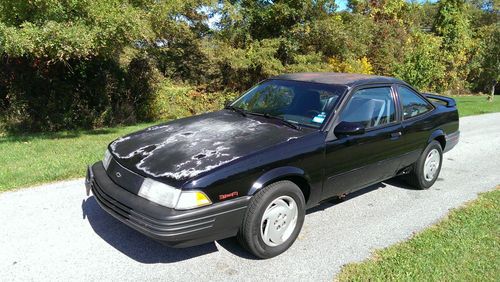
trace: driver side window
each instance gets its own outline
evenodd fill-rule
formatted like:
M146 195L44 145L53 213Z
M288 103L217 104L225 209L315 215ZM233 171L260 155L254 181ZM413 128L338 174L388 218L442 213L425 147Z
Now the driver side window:
M376 88L367 88L356 91L351 97L347 105L341 115L341 120L348 122L355 122L363 124L367 129L384 125L394 122L396 120L395 105L391 92L391 87L378 87Z

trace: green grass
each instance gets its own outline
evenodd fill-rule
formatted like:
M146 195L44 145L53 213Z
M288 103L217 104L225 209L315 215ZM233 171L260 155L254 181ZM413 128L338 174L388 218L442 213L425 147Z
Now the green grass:
M101 129L90 131L73 131L54 133L19 135L0 137L0 192L16 188L67 179L85 177L86 166L102 158L106 147L115 138L148 126L150 124L140 124L133 126Z
M457 102L458 110L459 108L459 113L461 117L480 114L496 112L500 112L500 95L495 97L493 102L487 101L487 96L459 96L453 97Z
M410 240L375 252L372 258L360 263L347 264L335 279L339 281L474 281L498 281L500 274L500 185L496 190L480 195L478 199L457 210L453 210L446 219L416 235Z

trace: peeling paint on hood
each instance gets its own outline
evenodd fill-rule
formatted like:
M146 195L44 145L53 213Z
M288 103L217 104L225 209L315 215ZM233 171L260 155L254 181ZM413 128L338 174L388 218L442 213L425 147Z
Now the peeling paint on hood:
M245 117L230 111L225 110L201 115L177 120L160 125L150 127L143 130L118 139L111 143L109 147L115 158L124 166L143 175L159 178L173 179L177 181L186 180L252 153L282 142L286 142L298 138L306 133L305 130L296 130L280 124L272 123L264 118L249 116Z

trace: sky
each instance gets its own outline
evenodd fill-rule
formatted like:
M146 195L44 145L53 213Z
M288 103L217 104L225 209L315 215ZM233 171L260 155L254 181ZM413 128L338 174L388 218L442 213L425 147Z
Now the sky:
M347 7L347 0L337 0L336 3L338 5L338 9L341 10L345 10Z

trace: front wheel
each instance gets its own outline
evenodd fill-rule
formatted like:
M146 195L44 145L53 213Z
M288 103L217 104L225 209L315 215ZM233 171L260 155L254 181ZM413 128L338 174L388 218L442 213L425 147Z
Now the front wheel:
M441 146L439 142L434 140L427 146L420 157L414 165L412 170L407 178L409 183L416 188L421 189L428 189L434 184L438 177L441 169L443 155Z
M293 244L301 230L304 221L305 213L305 200L302 192L297 185L290 181L279 181L265 187L253 197L248 208L238 235L239 242L251 253L260 258L270 258L278 255L284 252Z

